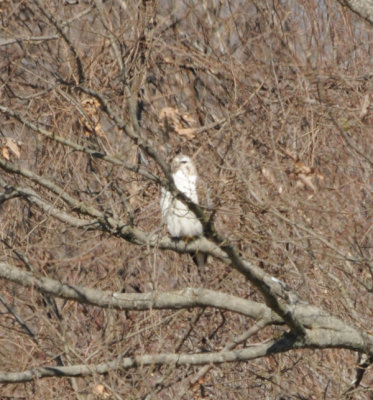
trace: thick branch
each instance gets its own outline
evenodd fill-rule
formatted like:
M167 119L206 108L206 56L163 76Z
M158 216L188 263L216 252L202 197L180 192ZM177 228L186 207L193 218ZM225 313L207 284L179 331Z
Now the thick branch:
M242 343L246 341L251 337L256 334L266 326L267 326L269 321L262 319L252 326L245 332L239 336L234 338L231 342L229 342L224 346L223 351L228 351L232 350ZM198 373L190 379L189 383L188 388L180 392L175 400L179 400L183 399L187 391L191 389L189 388L194 385L204 376L209 372L213 365L209 364L202 367Z
M90 376L96 374L105 374L113 370L135 368L140 366L169 365L179 366L184 365L203 365L212 363L217 364L228 362L246 361L272 354L289 351L291 349L300 348L300 343L295 342L293 337L289 335L276 341L258 345L240 350L209 353L185 354L175 354L169 353L154 355L145 355L133 357L120 358L114 361L95 365L78 365L66 367L49 366L32 369L21 372L0 373L0 383L14 383L25 382L47 377Z
M201 208L190 200L176 188L171 175L169 166L152 146L139 136L132 126L127 124L113 112L105 98L98 93L87 88L77 87L77 89L97 98L106 114L116 123L117 127L123 131L150 156L160 165L168 181L158 180L176 196L186 203L203 223L205 236L212 241L201 239L196 241L190 246L179 240L174 245L171 241L160 243L157 235L148 235L96 210L93 214L88 208L83 210L80 203L76 202L74 207L67 195L59 193L72 207L99 220L87 222L71 216L70 225L77 226L75 220L80 221L80 226L89 229L95 227L115 235L135 244L144 244L165 249L170 248L179 252L190 252L194 250L198 250L217 256L225 261L229 260L235 268L247 277L261 293L265 299L268 306L281 316L295 334L305 335L306 331L301 322L297 320L293 305L299 302L298 296L287 288L280 282L249 262L241 258L235 248L224 238L220 236ZM54 216L64 222L68 221L68 215L52 206L48 206L37 196L29 190L23 190L23 196L28 192L34 203ZM0 110L20 120L20 117L10 110L0 106ZM30 178L45 186L45 181L33 174ZM51 190L57 185L52 184L47 188ZM54 134L50 139L55 139ZM35 127L31 129L41 130ZM65 140L61 138L61 142Z
M286 352L290 350L307 348L311 347L316 348L339 348L343 347L355 350L356 343L348 342L345 336L341 337L347 341L342 344L339 339L335 340L329 335L324 335L322 328L318 334L326 336L319 344L313 343L312 345L301 340L290 334L286 334L278 340L262 344L258 344L239 350L191 354L177 354L169 353L154 355L146 355L131 357L120 358L110 362L93 365L78 365L63 367L51 366L43 367L27 370L22 372L0 373L0 383L14 383L25 382L48 377L89 376L96 374L105 374L113 370L134 368L153 365L172 365L176 366L187 365L196 365L217 364L229 362L242 362L274 354ZM370 351L373 353L373 346Z
M352 11L364 19L368 22L373 25L373 1L371 0L338 0L338 1L342 6L346 6L347 7Z
M79 286L65 284L53 279L42 277L37 277L33 273L24 271L12 265L5 263L0 263L0 278L19 284L25 287L30 287L44 293L58 297L104 308L141 311L155 309L188 309L198 307L204 307L208 306L229 311L240 313L256 320L264 318L275 323L282 323L281 319L272 313L272 311L263 304L239 298L238 297L206 289L196 289L188 288L181 290L169 292L133 293L117 293Z
M16 188L10 188L18 192L20 196L35 204L47 213L72 226L88 229L99 229L115 235L137 245L146 245L163 249L171 249L181 253L184 252L191 253L198 250L217 257L226 262L231 262L234 267L248 278L258 289L264 297L268 306L279 315L287 323L294 333L304 335L306 333L294 310L299 302L298 296L287 288L282 283L249 262L240 257L232 246L223 244L221 248L212 241L202 238L187 244L182 240L175 242L167 238L160 241L157 235L149 235L93 208L89 207L84 207L69 196L64 194L63 190L32 173L31 179L53 191L60 196L72 207L94 218L90 221L82 220L59 210L54 206L46 202L30 189ZM213 237L219 244L222 239ZM9 192L10 187L3 184ZM0 162L2 168L5 162ZM23 173L19 168L18 173Z
M280 319L271 313L269 309L261 304L237 298L233 296L203 289L188 289L166 293L130 294L115 293L71 285L66 285L52 279L41 277L35 277L32 273L24 271L6 263L0 263L0 277L27 287L32 287L42 292L63 298L91 304L101 307L107 307L119 309L138 310L161 309L172 309L191 308L201 306L210 306L240 313L256 319L270 320L274 323L281 323ZM302 343L303 347L319 348L336 347L351 349L373 356L373 337L364 333L352 326L316 307L303 303L292 306L291 315L297 321L305 328L305 335L300 335L298 340Z
M168 237L160 238L155 234L150 234L133 227L118 219L108 216L104 213L73 198L57 185L39 176L28 170L18 167L13 164L0 159L0 167L9 172L18 173L30 179L53 192L76 212L86 215L91 216L93 220L87 220L78 218L63 211L43 199L31 189L9 185L0 178L0 184L4 187L5 191L0 194L0 201L6 201L17 197L22 198L35 205L45 212L68 225L88 230L97 229L107 232L123 239L133 244L142 245L159 248L163 250L172 250L179 253L186 253L193 254L197 251L201 251L211 255L229 263L227 255L217 246L209 240L202 238L191 241L187 244L182 240L175 241Z
M8 185L0 178L0 183L5 189L5 193L0 193L0 200L8 200L12 198L17 197L23 198L35 205L45 212L45 214L53 217L68 225L78 228L91 229L99 229L101 224L96 220L86 220L80 219L69 214L57 208L43 199L36 193L32 190L27 188L23 188L15 187Z
M264 297L268 305L285 320L288 325L296 334L305 333L304 328L294 318L287 303L290 299L289 295L283 291L283 286L267 275L261 270L250 263L243 260L237 253L234 247L229 245L229 241L219 235L211 221L199 205L194 203L183 193L178 190L175 185L168 165L152 145L142 138L132 125L125 123L111 108L107 100L99 93L90 89L80 86L75 86L76 89L81 91L94 97L99 101L103 110L116 125L120 129L152 158L156 161L164 173L167 181L160 182L176 197L186 203L202 223L205 236L223 249L233 266L247 277L258 289ZM291 297L295 299L297 296L293 293ZM266 282L262 279L267 276Z

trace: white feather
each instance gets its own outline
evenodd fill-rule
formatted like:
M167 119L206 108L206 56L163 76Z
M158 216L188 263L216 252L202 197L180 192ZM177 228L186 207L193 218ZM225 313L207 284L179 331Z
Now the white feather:
M169 232L172 237L188 237L201 236L203 232L202 225L193 212L189 210L188 206L179 200L175 199L168 191L162 188L161 193L161 201L160 201L162 216L167 226ZM190 158L184 155L177 155L172 163L174 171L172 175L177 188L195 203L198 204L198 197L196 185L197 183L197 174L196 169Z

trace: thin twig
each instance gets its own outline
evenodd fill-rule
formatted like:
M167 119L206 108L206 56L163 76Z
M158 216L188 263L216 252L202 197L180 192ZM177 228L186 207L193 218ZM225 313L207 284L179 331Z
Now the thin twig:
M84 82L85 78L83 65L77 51L72 43L70 39L65 33L63 28L51 13L47 9L45 4L40 0L35 0L36 3L39 9L54 26L65 42L74 56L77 67L78 77L78 81L80 84Z

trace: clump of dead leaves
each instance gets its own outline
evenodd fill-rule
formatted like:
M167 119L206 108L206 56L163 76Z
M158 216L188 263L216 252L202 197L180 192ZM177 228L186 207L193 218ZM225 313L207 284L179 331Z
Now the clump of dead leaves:
M159 120L162 126L166 131L170 132L174 132L181 136L185 136L189 140L195 139L196 133L196 128L192 127L196 122L190 115L185 113L181 113L178 109L171 107L164 107L160 112L159 116Z

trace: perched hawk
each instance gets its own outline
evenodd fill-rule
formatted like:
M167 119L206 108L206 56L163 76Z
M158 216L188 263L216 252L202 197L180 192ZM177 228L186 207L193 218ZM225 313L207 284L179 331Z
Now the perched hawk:
M163 219L166 224L171 237L178 238L188 238L201 236L203 233L203 228L201 223L193 212L189 210L188 206L181 201L173 197L167 190L162 187L160 204ZM190 199L198 205L197 184L198 177L196 169L190 157L179 153L174 159L171 164L172 174L176 187ZM205 257L204 255L197 253L194 260L198 266L203 266Z

